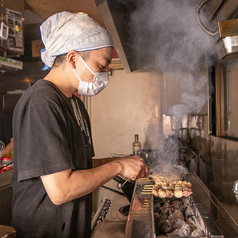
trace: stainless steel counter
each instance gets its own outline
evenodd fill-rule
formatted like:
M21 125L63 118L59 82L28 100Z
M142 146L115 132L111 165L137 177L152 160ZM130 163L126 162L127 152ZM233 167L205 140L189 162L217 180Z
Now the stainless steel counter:
M193 206L196 207L196 213L201 219L199 224L203 225L205 233L207 237L230 237L228 238L238 237L238 225L217 199L199 178L196 174L187 174L184 180L190 181L193 185L193 193L192 198L190 198L193 202ZM141 192L145 184L149 183L149 181L144 181L140 179L136 181L136 185L134 191L130 210L129 214L126 228L125 237L132 238L136 237L151 238L155 237L154 226L154 220L153 195L149 194L145 195L145 194Z
M119 209L123 206L129 205L129 201L123 196L119 195L113 199L104 222L100 222L95 228L91 238L123 238L124 236L124 232L127 220L127 216L122 215L119 211Z

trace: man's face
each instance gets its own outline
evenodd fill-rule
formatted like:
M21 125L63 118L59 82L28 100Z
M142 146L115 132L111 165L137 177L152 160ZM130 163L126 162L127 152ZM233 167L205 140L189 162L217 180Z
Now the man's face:
M90 68L93 72L106 72L108 71L108 67L111 62L112 58L112 51L113 51L112 47L105 47L107 48L103 48L96 50L92 50L89 56L85 61ZM86 66L83 67L85 67L83 71L83 76L81 79L86 82L93 82L94 78L94 75L88 70ZM79 58L80 63L82 63L83 65L83 63Z

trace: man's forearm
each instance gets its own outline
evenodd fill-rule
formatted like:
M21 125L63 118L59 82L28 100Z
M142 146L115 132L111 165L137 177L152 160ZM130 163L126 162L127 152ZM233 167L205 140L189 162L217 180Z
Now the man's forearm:
M57 205L64 203L83 196L93 191L101 186L119 174L132 180L134 180L138 178L147 176L148 170L142 158L137 155L132 156L121 158L109 158L109 160L103 160L106 161L113 160L95 168L82 170L75 170L73 171L69 169L64 171L47 175L41 176L41 179L43 183L48 195L53 203Z
M120 158L118 157L109 157L107 158L93 159L92 160L92 167L94 168L100 166L109 162L115 161L116 160Z
M42 181L47 192L51 200L54 204L59 205L72 200L83 196L93 191L101 186L110 180L121 172L122 168L119 162L110 162L112 163L107 163L99 167L91 169L83 170L76 170L74 171L68 170L48 175L41 176Z

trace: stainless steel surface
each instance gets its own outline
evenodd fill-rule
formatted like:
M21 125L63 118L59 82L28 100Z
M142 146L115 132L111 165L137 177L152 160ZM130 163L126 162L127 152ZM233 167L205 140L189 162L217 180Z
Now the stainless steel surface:
M236 180L233 185L233 190L232 190L235 195L236 201L238 204L238 180Z
M237 25L238 19L234 19L226 21L218 22L218 26L219 27L214 30L213 31L207 28L202 22L200 18L200 12L202 7L207 4L211 0L204 0L199 3L199 4L196 9L196 19L199 26L209 35L218 39L217 46L218 55L219 59L226 59L237 58L238 54L238 32ZM222 5L221 3L222 7L224 7L223 3ZM237 13L236 11L235 16Z
M238 142L234 140L230 140L213 136L211 136L208 142L211 146L209 150L208 158L206 158L207 168L208 181L207 183L209 188L219 201L230 214L238 224L238 208L234 194L232 191L234 181L237 181L238 161L237 157L238 153L237 148Z
M236 194L238 194L238 180L236 180L233 185L233 192Z
M93 231L96 226L99 222L103 222L104 221L109 209L111 204L111 200L105 197L102 200L100 205L93 218L91 222L91 230Z
M113 197L111 205L108 211L108 213L104 221L105 222L100 222L95 228L92 234L91 238L123 238L124 236L124 232L127 219L127 216L122 215L119 211L121 207L129 205L129 203L127 199L123 196L118 195L120 196Z
M234 181L237 180L238 162L238 141L235 139L238 131L236 128L237 122L237 115L232 117L231 116L238 111L233 107L231 112L229 109L229 105L232 99L233 106L235 103L237 87L232 84L228 80L232 71L228 70L231 66L236 65L236 60L231 60L221 63L220 61L215 64L213 74L210 74L214 84L209 88L215 87L214 93L211 93L211 98L209 104L209 118L205 117L204 119L205 124L203 134L203 138L191 138L194 142L193 149L195 145L197 153L201 150L201 146L203 143L204 159L206 166L206 174L207 178L205 182L211 191L222 204L238 224L238 209L235 197L232 191ZM226 85L234 90L232 93L225 89ZM237 71L237 67L233 67L233 76ZM234 83L237 77L234 77ZM231 135L231 139L227 138Z
M224 59L222 60L237 58L238 54L238 31L237 27L238 19L232 19L232 20L221 22L218 23L219 28L219 38L217 44L218 55L219 59Z
M193 201L198 213L201 217L204 224L207 237L238 237L238 225L234 220L223 207L217 199L199 178L196 174L187 174L185 177L186 180L191 182L193 186L193 194L191 198ZM138 180L134 191L132 204L127 223L125 234L125 238L134 237L154 237L153 218L152 212L153 208L153 203L151 203L152 198L151 195L142 196L138 193L139 189L138 188L143 185L143 181ZM140 229L134 227L136 223L140 225ZM141 213L143 215L143 219L136 215ZM151 209L150 212L144 207L146 203L146 208ZM146 231L147 233L142 235L142 231ZM149 226L152 229L148 229Z
M150 181L142 179L138 179L135 186L131 204L129 213L126 227L124 237L127 238L137 238L141 237L146 238L150 238L155 237L154 215L153 206L153 195L151 194L143 194L141 193L144 185L151 185L153 181Z
M214 31L213 32L206 27L201 21L200 16L200 12L202 8L206 3L210 1L211 0L205 0L201 1L197 7L195 12L196 18L198 24L207 34L211 36L215 36L218 32L218 29L217 29Z

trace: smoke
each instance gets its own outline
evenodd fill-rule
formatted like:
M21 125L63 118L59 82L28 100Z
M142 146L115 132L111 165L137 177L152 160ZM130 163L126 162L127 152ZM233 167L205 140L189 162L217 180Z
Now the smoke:
M177 104L175 105L174 105L170 108L169 113L170 111L170 115L175 115L175 116L178 120L179 121L181 122L184 116L185 115L189 114L189 107L187 105L183 104Z
M183 100L185 105L186 103L190 110L190 112L194 112L195 114L199 114L199 113L207 100L207 95L206 97L205 93L200 93L199 95L195 95L187 93L184 93L182 96L182 101L183 103Z
M177 73L175 79L172 79L179 81L180 86L182 90L180 101L180 104L173 105L169 110L170 114L170 115L174 115L177 119L181 121L184 115L193 114L199 114L204 106L208 99L208 94L207 96L206 90L204 93L204 89L207 83L207 78L204 76L199 76L195 74L190 73L185 75L187 76L185 78L184 74Z
M169 160L166 158L158 158L157 161L156 166L149 170L153 174L158 174L163 175L166 180L178 180L184 175L188 173L188 171L186 167L182 165L177 163L177 161L176 160L173 164L173 161Z
M200 113L208 98L205 91L203 92L204 87L208 80L203 76L198 76L199 72L204 71L211 62L209 62L211 57L216 51L214 38L207 34L201 29L196 20L195 13L196 8L201 1L197 0L190 1L186 0L152 0L148 1L134 1L135 9L131 15L130 22L130 26L132 34L131 40L134 48L134 52L140 52L136 55L140 57L140 61L145 68L155 68L163 72L176 72L176 79L180 84L184 91L181 95L181 98L177 105L174 105L168 110L175 116L181 119L182 115ZM200 13L204 23L208 22L210 17ZM188 73L184 78L184 72Z
M193 72L198 71L206 60L206 53L211 54L215 52L214 45L214 39L203 31L196 22L195 13L196 7L200 1L176 0L151 0L149 1L138 1L135 9L131 16L131 21L132 43L135 48L135 51L140 51L141 59L149 67L155 67L164 72L173 71L188 71Z
M181 146L181 142L175 138L173 137L168 137L164 142L164 149L163 151L151 152L150 157L151 160L150 171L153 174L159 174L163 175L166 179L170 180L174 180L178 179L185 174L189 173L188 172L187 168L179 161L179 157Z
M159 71L168 73L172 72L173 80L180 85L181 91L180 100L168 109L170 115L175 117L182 122L184 115L195 114L199 114L207 101L208 96L204 89L208 81L205 76L201 76L200 72L207 68L211 64L210 57L216 52L214 39L203 31L196 22L195 11L197 6L202 0L195 0L191 1L185 0L152 0L148 1L133 1L136 4L135 9L131 15L130 26L132 34L131 43L136 56L140 58L138 61L146 68L158 69ZM164 142L164 149L158 153L151 155L154 161L152 167L153 172L165 174L168 177L175 176L182 173L186 173L187 169L179 162L179 148L181 148L180 142L174 137L169 137ZM210 16L202 15L203 21L208 21ZM159 133L155 131L151 133Z

